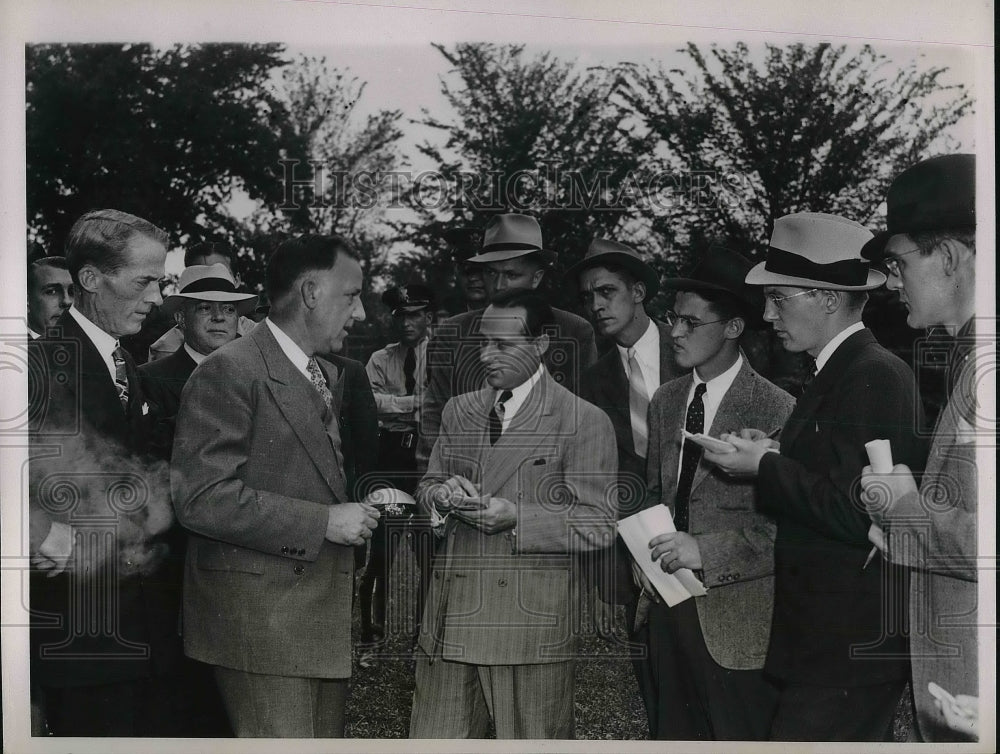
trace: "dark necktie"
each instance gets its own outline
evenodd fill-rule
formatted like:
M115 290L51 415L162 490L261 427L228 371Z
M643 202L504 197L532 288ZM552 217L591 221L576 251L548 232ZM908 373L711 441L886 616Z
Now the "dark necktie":
M688 531L688 503L694 476L703 450L695 443L685 440L683 444L681 467L674 507L674 521L677 531ZM706 390L706 383L702 382L696 386L694 396L687 410L686 429L689 433L696 434L703 432L705 415L703 397Z
M112 354L115 368L115 385L120 403L121 403L123 410L127 412L129 400L129 387L125 355L125 350L117 344Z
M328 412L332 412L333 397L325 378L315 358L310 358L308 362L307 369L311 382L319 394L323 401Z
M500 395L498 400L491 408L489 415L489 429L491 446L496 444L502 433L502 424L504 413L504 405L512 396L511 390L504 390Z
M416 363L415 349L412 347L408 347L406 353L403 364L404 380L406 395L412 395L415 389L416 383L415 375Z
M649 403L649 399L642 370L637 360L634 348L629 348L627 352L628 357L629 399L630 419L635 451L638 456L645 458L647 454L648 444L648 432L647 415Z

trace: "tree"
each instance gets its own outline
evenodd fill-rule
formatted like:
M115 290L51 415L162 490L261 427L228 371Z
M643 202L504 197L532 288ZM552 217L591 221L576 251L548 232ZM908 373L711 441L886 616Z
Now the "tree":
M29 238L58 249L75 219L90 208L113 207L144 216L166 230L177 244L212 233L232 222L226 204L237 190L271 207L282 202L280 159L304 152L287 128L287 111L267 85L272 70L284 65L281 45L208 45L176 46L160 52L148 45L77 45L29 45L26 54L27 198Z
M593 236L625 233L630 214L619 200L640 160L631 149L623 123L629 113L611 103L622 82L613 72L602 68L580 69L547 53L528 58L522 45L458 44L452 49L434 45L454 69L441 82L441 91L453 111L449 118L430 114L426 109L417 123L441 132L444 144L422 143L417 149L437 167L424 181L415 180L410 200L422 223L416 227L399 227L403 236L421 249L402 260L409 265L419 261L431 284L443 283L450 267L442 252L447 231L463 226L484 226L490 214L521 210L539 218L546 246L559 252L560 260L550 275L558 280L564 270L581 257ZM561 286L552 291L557 304L566 305L574 299L571 287Z

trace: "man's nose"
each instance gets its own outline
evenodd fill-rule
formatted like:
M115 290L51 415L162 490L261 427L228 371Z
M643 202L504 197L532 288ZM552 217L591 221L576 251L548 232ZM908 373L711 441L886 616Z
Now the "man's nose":
M772 322L776 321L780 317L778 306L769 298L765 297L765 306L763 314L763 318L765 321Z
M366 320L366 315L364 307L360 297L359 297L354 310L352 314L352 318L356 321L360 322Z
M149 300L153 305L160 306L163 302L163 300L159 284L158 282L150 285L150 290L152 294Z

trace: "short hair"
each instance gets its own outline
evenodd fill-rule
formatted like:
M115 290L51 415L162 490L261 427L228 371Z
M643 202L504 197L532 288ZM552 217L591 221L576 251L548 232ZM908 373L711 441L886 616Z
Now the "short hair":
M852 312L859 312L863 310L869 299L869 293L862 290L860 291L841 291L844 295L844 299L848 310Z
M931 254L936 247L945 240L952 239L956 240L968 247L975 255L976 247L976 228L958 228L960 229L913 232L907 234L920 250L922 257Z
M714 315L723 319L742 318L744 322L748 322L747 305L731 292L721 290L701 289L692 290L678 289L677 293L694 293L706 301Z
M613 274L620 276L630 288L639 282L643 282L629 269L623 265L613 262L600 262L592 265L591 268L602 268Z
M553 309L542 296L533 290L514 289L503 291L495 295L491 302L492 306L502 309L519 308L524 308L526 313L525 326L529 337L536 338L544 334L546 328L552 328L556 324Z
M356 254L348 241L339 235L304 234L283 241L271 255L266 268L265 289L269 301L275 303L291 291L295 282L305 273L316 270L329 270L334 268L339 252L356 259Z
M68 269L75 284L79 283L78 277L80 270L89 263L108 275L127 265L124 252L131 239L137 235L146 236L166 246L169 240L167 233L147 220L118 210L104 209L85 213L72 226L65 245L65 253Z
M33 292L36 282L35 271L43 267L47 267L65 270L69 270L66 258L61 256L50 256L37 259L30 263L27 268L27 289L28 293Z
M229 242L221 241L216 242L210 241L204 241L191 246L185 251L184 258L184 266L188 267L192 265L194 259L212 256L221 256L226 258L229 262L229 266L231 271L235 262L236 255L236 251Z

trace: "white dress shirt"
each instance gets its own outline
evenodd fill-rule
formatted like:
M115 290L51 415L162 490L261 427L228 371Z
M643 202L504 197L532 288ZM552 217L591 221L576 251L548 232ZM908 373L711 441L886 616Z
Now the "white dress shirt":
M693 381L687 397L687 407L690 407L697 385L702 383L706 385L705 392L702 399L704 406L704 421L703 434L709 434L720 404L735 380L743 364L742 355L738 355L737 359L732 366L722 373L708 381L703 380L698 374L696 367L692 374ZM731 431L738 431L741 427L726 427L719 433ZM679 480L682 464L678 463L677 475ZM687 409L686 407L684 424L686 427L687 415Z
M660 341L658 329L651 318L646 330L632 347L635 351L635 357L641 369L644 383L647 391L647 395L650 399L660 386ZM629 358L628 353L629 349L616 344L626 375L629 376Z
M117 375L114 360L114 352L119 344L118 340L104 331L75 308L75 306L71 306L68 311L97 349L105 363L112 381L116 381Z
M202 354L198 352L192 348L185 342L183 345L184 350L186 351L190 358L194 361L196 365L200 364L206 357L206 354Z
M532 389L542 377L545 368L540 364L538 368L532 376L521 384L511 390L512 396L504 403L504 413L501 425L501 431L505 432L509 426L512 420L530 393ZM496 396L494 400L494 406L499 396L502 390L497 392Z
M857 322L843 330L826 344L816 357L816 371L817 375L831 357L837 348L849 337L855 333L865 329L864 322Z
M298 371L311 382L311 378L308 370L309 356L278 326L269 318L266 318L265 321L269 327L283 353L287 356Z

